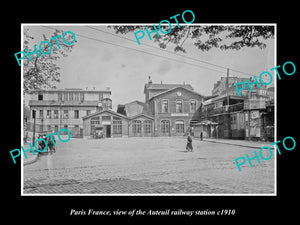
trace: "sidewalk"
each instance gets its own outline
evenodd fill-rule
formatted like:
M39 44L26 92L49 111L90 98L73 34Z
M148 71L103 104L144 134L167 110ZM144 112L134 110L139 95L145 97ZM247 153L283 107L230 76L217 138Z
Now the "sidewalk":
M215 143L219 143L224 144L238 146L250 148L254 148L259 149L265 146L271 146L269 145L273 142L255 141L242 140L226 139L219 139L207 138L203 138L203 141ZM200 138L197 138L193 137L193 139L200 141Z
M22 150L21 148L22 153L21 151L21 153L23 158L23 165L25 166L33 163L37 161L39 156L39 152L36 151L34 147L33 146L35 155L31 152L33 151L29 151L25 153L27 157L27 159L26 159L24 154ZM30 147L28 143L25 143L23 147L25 149L23 150L28 150Z

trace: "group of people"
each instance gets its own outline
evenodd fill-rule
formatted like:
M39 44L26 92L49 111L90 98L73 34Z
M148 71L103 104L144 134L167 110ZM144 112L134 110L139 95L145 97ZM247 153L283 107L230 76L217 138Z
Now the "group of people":
M47 153L48 151L48 150L55 152L56 148L56 147L53 143L50 136L46 137L45 133L44 135L40 134L38 137L38 139L43 139L46 141L39 140L37 146L39 150L44 150L46 146L45 141L47 143ZM53 135L52 137L53 139L56 144L56 142L55 138Z

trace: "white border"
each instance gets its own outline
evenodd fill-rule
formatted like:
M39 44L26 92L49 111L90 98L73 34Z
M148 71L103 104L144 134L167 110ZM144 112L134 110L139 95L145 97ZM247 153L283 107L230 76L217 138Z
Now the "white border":
M21 196L277 196L277 154L275 154L274 161L274 193L266 194L257 193L245 194L226 194L228 193L220 194L158 194L67 194L69 193L61 194L23 194L23 185L24 181L23 174L23 159L24 155L22 153L21 162ZM98 23L48 23L44 24L36 23L21 23L21 51L23 48L23 44L24 32L23 27L26 26L105 26L112 25L110 26L119 25L127 25L131 26L138 25L153 25L153 23L129 23L125 24L113 23L104 23L106 24ZM253 25L264 26L262 25L274 26L274 67L277 66L277 23L214 23L202 23L183 24L179 23L180 25L193 26L205 26L218 25L222 26L231 25L246 25ZM23 61L21 64L21 143L23 147L23 83ZM274 120L275 127L274 134L275 141L277 141L277 79L275 79L274 88L275 91L274 96L274 102L275 106L274 109L275 113ZM274 152L276 152L275 145L274 147ZM176 25L176 23L172 23L172 25Z

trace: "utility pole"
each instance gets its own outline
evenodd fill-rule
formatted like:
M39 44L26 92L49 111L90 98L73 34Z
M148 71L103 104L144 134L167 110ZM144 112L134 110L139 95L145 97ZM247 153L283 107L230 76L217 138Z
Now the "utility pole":
M33 129L33 142L32 143L36 142L35 141L35 130L36 116L36 110L34 110L32 111L33 115L32 115L34 120Z
M227 110L226 110L228 114L227 115L227 119L228 133L228 137L231 138L231 123L229 109L229 68L227 68L227 72L226 85L226 89L227 105Z
M227 105L229 105L229 90L228 92L229 86L229 68L227 68L227 72L226 87L226 91L227 101Z

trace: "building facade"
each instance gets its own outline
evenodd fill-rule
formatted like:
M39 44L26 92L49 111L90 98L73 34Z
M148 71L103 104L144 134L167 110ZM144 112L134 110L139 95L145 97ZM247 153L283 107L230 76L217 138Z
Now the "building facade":
M83 124L82 117L106 109L111 109L112 105L112 102L110 98L112 92L108 89L103 91L96 90L70 89L53 89L51 90L45 90L32 92L30 97L29 104L31 115L30 117L28 130L32 132L35 128L35 132L57 132L62 128L67 128L71 133L72 137L78 137L82 136L83 128ZM35 120L34 117L34 112L35 114Z
M154 95L150 98L148 104L153 117L155 122L154 136L181 136L185 134L190 130L194 117L197 112L199 107L201 107L203 100L203 96L200 94L195 92L189 88L187 89L181 85L177 85L179 86L161 92Z

